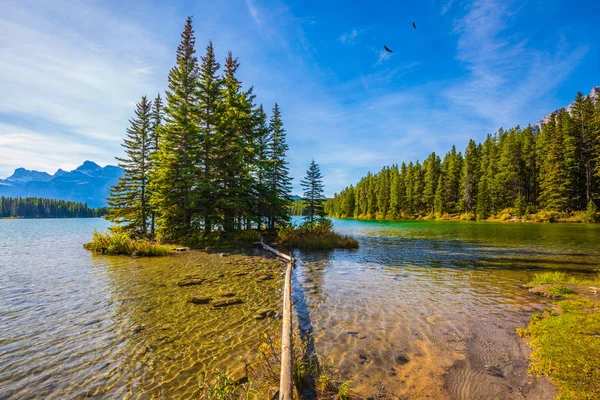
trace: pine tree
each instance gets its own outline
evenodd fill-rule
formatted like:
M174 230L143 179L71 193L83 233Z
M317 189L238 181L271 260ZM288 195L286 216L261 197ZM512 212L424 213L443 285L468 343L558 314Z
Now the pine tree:
M595 137L593 128L594 106L592 99L588 96L584 96L579 91L573 105L572 116L581 144L581 159L583 179L585 187L585 204L589 203L593 198L593 190L594 186L593 175L593 152L596 138Z
M550 118L549 122L542 127L539 154L543 154L540 164L540 187L539 202L543 209L554 211L565 211L567 200L564 172L562 168L564 163L563 156L563 146L562 139L557 124L557 114L553 113Z
M308 223L312 224L316 218L325 218L323 203L325 199L323 188L324 189L322 177L319 166L313 159L306 173L306 177L300 182L301 186L304 190L305 219Z
M220 66L216 59L212 42L209 42L199 70L197 82L198 98L199 146L195 163L199 168L197 175L197 184L195 190L195 195L198 212L202 220L205 235L210 234L214 225L220 223L220 215L216 208L217 197L219 196L219 188L216 181L218 172L215 165L217 161L215 148L218 134L222 124L223 107L222 96L222 80L218 73Z
M255 112L255 159L254 163L255 171L255 184L254 192L256 196L256 209L255 213L258 227L261 228L265 217L269 216L269 184L268 180L270 161L270 151L269 146L271 139L271 134L267 120L267 116L261 104Z
M489 218L491 210L491 203L488 179L488 177L485 173L481 178L478 185L477 211L478 218L484 220Z
M230 51L225 64L225 69L222 81L222 118L219 133L216 137L214 151L216 157L217 187L220 189L216 196L216 206L223 214L223 226L226 232L234 230L236 212L241 216L248 212L249 197L251 193L251 182L248 167L249 134L246 130L251 126L251 104L241 89L241 82L237 79L236 74L239 64Z
M269 125L271 135L269 180L270 184L269 215L269 227L272 229L276 227L283 226L289 222L289 214L288 209L291 202L289 197L291 190L291 179L289 175L288 163L286 159L286 154L289 148L286 142L286 135L281 116L278 104L275 104Z
M151 104L144 95L136 106L135 117L130 120L130 126L127 130L127 134L123 144L125 151L125 158L117 158L120 167L124 170L124 176L120 178L118 183L112 187L110 195L108 199L109 213L106 218L111 221L123 225L128 232L144 235L148 234L148 220L151 215L151 210L148 197L151 166L150 157L152 153L152 137L151 128L152 124L151 115Z
M151 149L150 160L151 166L150 177L154 172L157 159L157 154L159 147L159 132L161 128L163 119L163 102L159 93L152 104L152 113L151 136L150 143ZM148 196L148 201L151 208L150 235L154 237L155 233L156 217L157 211L152 198L153 196L154 186L150 184L148 188L149 189Z
M446 194L446 189L444 183L443 176L441 173L438 178L438 181L434 199L434 211L437 217L442 215L446 212L444 199Z
M199 135L198 123L200 119L198 81L198 61L195 55L195 39L190 17L188 17L177 52L176 64L169 73L169 88L166 94L167 102L164 108L164 124L159 130L159 144L153 176L153 204L158 211L159 233L163 240L177 240L191 237L195 233L196 219L196 200L195 191L198 185L199 167L198 163Z
M423 176L424 180L423 189L423 202L427 213L434 213L434 201L435 193L438 183L438 179L440 171L440 159L435 153L431 153L429 157L425 161L423 165Z

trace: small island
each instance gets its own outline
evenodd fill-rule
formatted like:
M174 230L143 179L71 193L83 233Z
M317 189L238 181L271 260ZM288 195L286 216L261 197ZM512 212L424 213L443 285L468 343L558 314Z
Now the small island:
M214 53L213 44L209 42L200 63L196 54L192 19L188 18L177 50L176 63L169 74L165 105L159 93L153 101L144 96L137 105L123 144L126 156L117 158L124 174L111 189L106 218L116 224L110 233L95 232L91 242L83 246L89 250L105 254L125 254L141 256L165 255L169 253L168 243L195 248L212 248L257 242L262 234L287 247L316 248L356 248L359 243L354 239L333 232L333 224L325 219L323 183L319 167L313 160L302 183L307 216L299 228L290 224L291 182L286 156L288 149L280 108L276 102L269 118L261 104L256 104L252 89L244 89L236 75L240 62L229 52L222 71Z

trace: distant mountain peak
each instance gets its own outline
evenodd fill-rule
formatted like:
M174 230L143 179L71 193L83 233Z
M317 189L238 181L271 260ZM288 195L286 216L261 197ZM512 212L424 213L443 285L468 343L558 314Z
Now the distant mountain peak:
M59 168L53 176L45 172L33 171L22 168L17 168L13 175L4 180L0 178L0 196L15 197L37 197L66 200L87 203L91 207L105 206L110 187L118 182L119 177L123 176L123 170L116 166L107 165L104 169L94 162L87 160L83 164L69 172Z
M542 126L549 122L550 117L553 113L557 113L562 110L565 110L569 112L573 109L574 103L575 102L571 102L568 106L560 108L550 113L544 117L539 121L532 125L532 127L534 130L539 132L541 130ZM600 95L600 86L593 86L588 96L585 97L591 97L595 101Z
M6 181L15 182L22 182L41 181L45 181L50 180L52 176L45 172L41 172L33 170L28 170L24 168L17 168L12 175L7 178Z
M83 162L84 163L75 169L77 170L97 170L102 168L99 165L92 161L87 160Z

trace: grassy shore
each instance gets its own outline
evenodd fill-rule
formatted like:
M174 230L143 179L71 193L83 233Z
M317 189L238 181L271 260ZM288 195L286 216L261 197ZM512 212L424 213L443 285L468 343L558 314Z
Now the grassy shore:
M518 334L529 339L533 350L530 372L536 375L548 376L557 386L559 390L558 399L600 399L600 272L595 279L581 280L561 272L544 272L536 275L533 280L526 285L529 291L555 300L552 307L532 316L529 326L525 329L520 329Z
M517 222L540 223L596 223L600 222L600 215L595 208L591 208L585 211L578 211L567 213L555 211L535 210L519 210L512 208L508 208L484 218L474 213L457 213L451 214L447 213L439 214L432 213L428 214L417 214L413 215L403 214L393 218L388 215L372 214L362 214L350 219L369 220L386 220L390 221L415 220L438 220L475 221L498 222ZM343 216L331 216L335 218L347 218Z

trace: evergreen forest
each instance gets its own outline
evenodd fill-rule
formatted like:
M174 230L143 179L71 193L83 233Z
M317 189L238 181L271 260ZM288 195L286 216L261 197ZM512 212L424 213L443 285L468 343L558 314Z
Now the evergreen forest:
M60 200L30 197L24 198L0 197L0 218L80 218L99 217L106 213L106 210L102 208L98 209L89 208L86 203L82 203Z
M443 218L459 214L466 219L486 219L505 216L527 217L531 213L553 213L567 215L584 210L593 215L600 200L600 102L578 93L570 110L562 109L551 114L547 122L539 129L529 126L524 129L518 127L489 134L482 144L470 139L464 153L457 151L455 145L442 157L432 152L425 160L384 167L379 173L369 173L356 184L346 188L326 203L326 212L331 216L346 218L380 219Z

